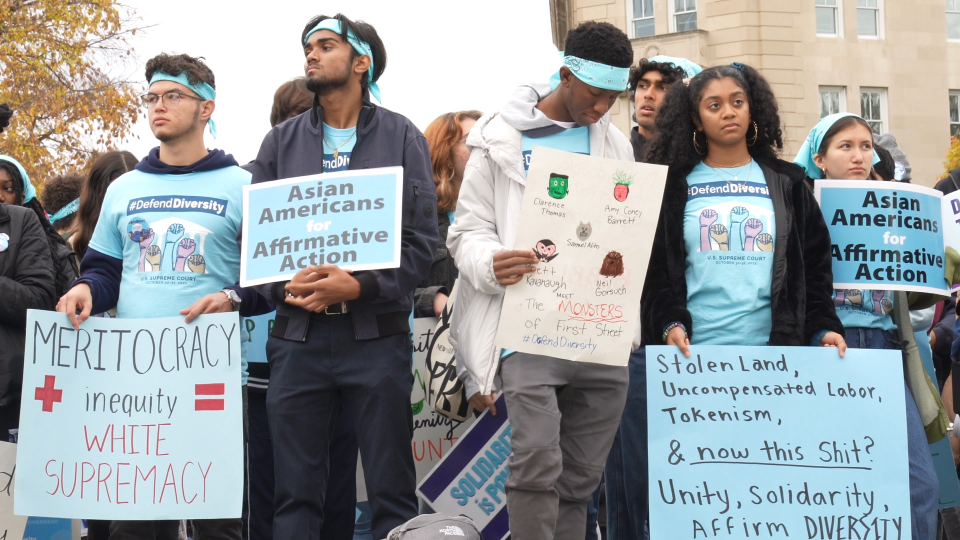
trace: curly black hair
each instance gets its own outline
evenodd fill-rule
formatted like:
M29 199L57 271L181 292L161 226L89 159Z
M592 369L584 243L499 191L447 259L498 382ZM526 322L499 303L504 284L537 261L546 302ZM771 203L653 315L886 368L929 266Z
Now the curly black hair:
M2 133L5 128L9 126L10 119L13 115L13 110L5 103L0 105L0 133Z
M45 181L41 199L46 211L55 214L70 202L80 197L84 176L77 172L72 171L54 176ZM56 230L62 232L71 228L76 216L76 212L57 221L53 225Z
M685 71L681 68L672 63L651 61L642 57L637 66L631 67L628 86L631 96L635 95L636 88L640 81L647 72L652 71L657 71L661 74L664 84L671 85L678 81L682 81L686 76Z
M880 160L873 167L874 172L883 180L895 180L895 162L890 152L885 148L878 145L874 145L872 150L876 153Z
M341 13L331 17L323 15L315 16L305 25L300 38L300 45L302 49L308 33L322 21L328 19L337 19L341 24L341 35L345 41L349 30L360 40L365 42L370 46L373 64L373 82L377 82L384 71L387 64L387 56L384 44L373 26L363 21L352 21ZM368 92L369 78L365 76L361 78L361 85L364 93ZM353 50L351 58L356 58L360 54Z
M568 31L566 38L564 54L614 67L629 68L633 62L633 49L629 39L625 33L614 25L605 22L587 21Z
M202 81L215 89L215 80L214 73L203 61L203 57L192 57L186 54L170 55L162 53L147 61L145 75L148 84L156 72L160 72L175 76L186 73L189 83L195 85Z
M757 126L756 142L747 148L753 158L770 162L776 159L783 148L782 131L776 98L769 84L757 70L747 65L709 67L690 80L689 84L676 84L671 87L657 115L656 126L658 137L650 142L645 156L648 162L689 170L702 160L703 156L695 149L693 137L699 117L699 105L704 90L711 81L726 78L732 78L746 93L751 119ZM697 144L703 149L707 144L698 140ZM748 136L752 137L748 128Z

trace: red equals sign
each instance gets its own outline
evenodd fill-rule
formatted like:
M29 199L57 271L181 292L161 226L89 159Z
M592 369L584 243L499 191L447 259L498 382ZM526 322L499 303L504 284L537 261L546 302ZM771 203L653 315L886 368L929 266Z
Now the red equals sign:
M225 383L211 383L209 384L195 384L195 394L198 396L223 396L225 393ZM195 401L195 411L209 411L224 410L224 399L198 398Z

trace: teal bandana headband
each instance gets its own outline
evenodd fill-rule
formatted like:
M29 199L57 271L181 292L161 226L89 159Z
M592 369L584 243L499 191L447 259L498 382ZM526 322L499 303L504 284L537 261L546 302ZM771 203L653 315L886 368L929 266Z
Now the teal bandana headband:
M825 117L812 129L800 149L793 162L804 168L808 176L813 179L822 179L824 175L822 170L815 165L814 157L822 144L825 135L834 124L839 120L845 117L860 117L852 113L836 113ZM871 166L876 165L880 160L879 154L874 152Z
M57 221L75 213L79 210L80 200L79 198L73 200L63 207L53 215L49 217L49 221L52 225Z
M374 67L372 49L368 43L357 38L352 29L348 29L346 40L355 49L358 54L368 56L371 62L368 71L368 88L373 98L382 103L379 86L374 80ZM318 31L323 30L328 30L342 36L342 26L340 21L336 19L330 18L322 21L311 30L307 34L304 38L304 44L306 44L309 36Z
M36 191L22 165L15 159L9 156L4 155L0 155L0 160L12 163L18 170L22 179L24 187L24 204L36 198Z
M702 72L702 67L687 59L678 57L674 57L662 55L658 55L647 59L649 60L647 61L660 63L671 64L684 71L686 78L691 78Z
M187 73L183 72L176 76L166 73L160 72L156 72L148 83L152 86L155 82L164 80L178 83L188 88L199 96L205 100L215 101L216 97L216 90L203 81L199 81L196 85L190 83ZM217 136L217 129L215 123L212 118L207 122L210 133L215 140Z
M572 56L563 56L563 63L578 79L587 84L597 88L622 92L627 88L630 69L610 66ZM560 85L560 75L559 70L550 78L550 87L554 90Z

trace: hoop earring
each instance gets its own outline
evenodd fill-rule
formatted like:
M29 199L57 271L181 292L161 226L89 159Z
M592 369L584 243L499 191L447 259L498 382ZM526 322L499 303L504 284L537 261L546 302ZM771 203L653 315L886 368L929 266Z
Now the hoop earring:
M747 145L748 147L752 147L757 141L759 134L758 128L756 122L752 122L752 125L754 128L755 133L752 141L748 140Z
M707 151L701 151L697 142L697 138L696 136L698 132L697 130L694 130L693 135L693 143L695 150L699 155L703 156L707 155Z

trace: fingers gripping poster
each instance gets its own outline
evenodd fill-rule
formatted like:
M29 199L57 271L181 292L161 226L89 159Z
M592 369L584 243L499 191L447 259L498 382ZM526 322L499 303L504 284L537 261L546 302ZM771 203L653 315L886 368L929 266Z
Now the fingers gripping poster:
M531 249L539 260L535 271L506 289L497 336L497 346L506 349L572 360L613 365L626 365L639 316L640 298L659 214L668 167L605 159L538 147L533 151L514 249Z

